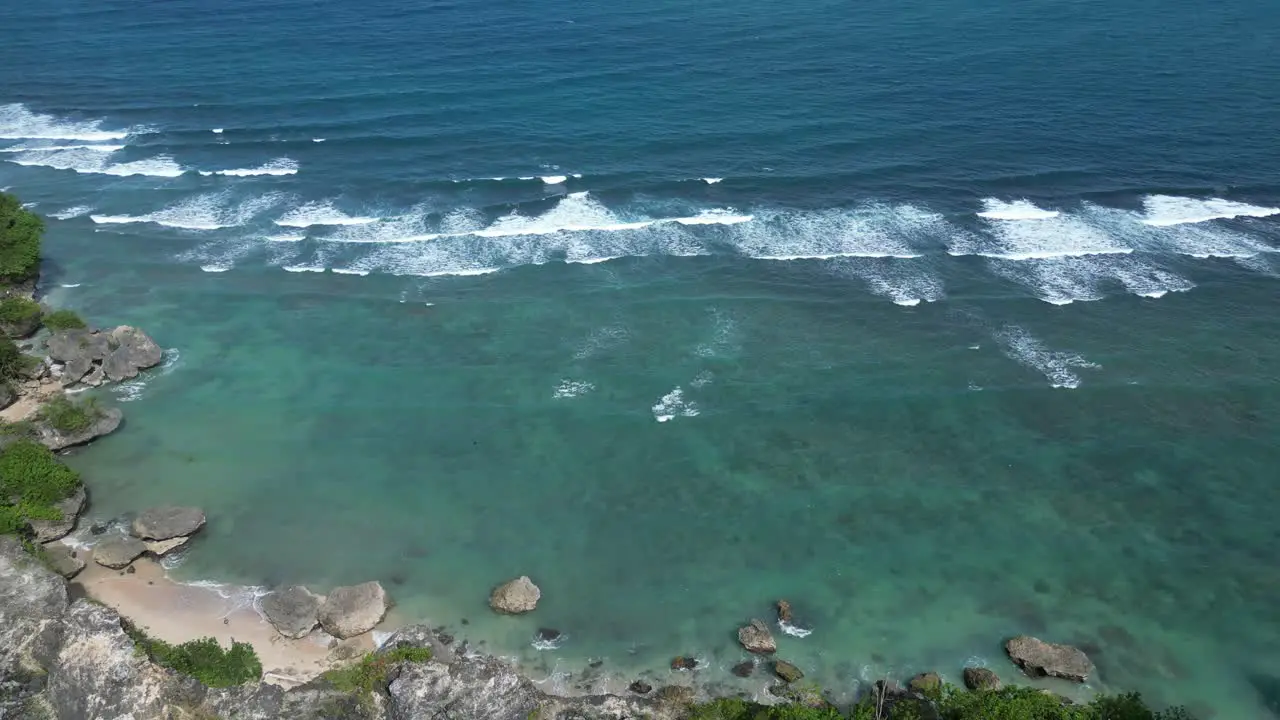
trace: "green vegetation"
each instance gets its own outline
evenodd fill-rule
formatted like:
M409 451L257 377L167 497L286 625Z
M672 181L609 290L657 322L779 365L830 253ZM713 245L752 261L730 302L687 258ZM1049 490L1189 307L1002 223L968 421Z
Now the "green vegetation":
M67 309L61 309L52 312L44 317L43 323L49 330L54 331L81 329L87 328L87 324L79 315L72 311Z
M400 662L425 662L433 657L430 649L406 646L399 646L384 652L366 654L358 663L324 672L323 677L337 690L365 695L377 691L385 690L390 669Z
M22 374L30 369L38 361L34 358L24 355L13 340L0 333L0 382L8 382L21 378Z
M0 452L0 535L21 532L32 519L57 521L63 518L54 504L70 496L80 484L79 475L56 459L51 451L32 440L19 439Z
M60 395L48 401L39 411L38 419L47 424L54 429L63 433L74 433L84 431L102 416L102 411L95 398L90 398L78 404L65 396Z
M44 228L42 219L25 209L17 198L9 194L0 193L0 282L18 283L32 279L37 275L39 263L41 238Z
M865 699L845 715L832 708L816 708L795 704L770 707L738 699L722 699L693 706L688 720L844 720L972 720L1195 720L1186 710L1179 708L1158 712L1149 709L1137 694L1101 696L1084 705L1065 704L1062 698L1031 687L1008 687L1001 690L972 692L946 685L934 699L908 698L878 708L874 699Z
M209 637L174 645L150 637L132 624L122 621L122 626L134 642L138 652L145 655L158 664L194 678L210 688L229 687L261 679L263 667L252 646L242 642L233 642L231 650L224 650L214 638Z
M0 324L15 326L34 326L42 312L40 305L34 301L22 296L7 296L0 300Z

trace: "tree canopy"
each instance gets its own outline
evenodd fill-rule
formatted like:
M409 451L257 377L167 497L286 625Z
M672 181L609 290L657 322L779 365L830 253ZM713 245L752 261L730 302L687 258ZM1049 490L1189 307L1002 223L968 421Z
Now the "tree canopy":
M0 193L0 282L15 283L32 279L37 275L39 263L41 238L45 225L40 217L24 208L19 200L11 194Z

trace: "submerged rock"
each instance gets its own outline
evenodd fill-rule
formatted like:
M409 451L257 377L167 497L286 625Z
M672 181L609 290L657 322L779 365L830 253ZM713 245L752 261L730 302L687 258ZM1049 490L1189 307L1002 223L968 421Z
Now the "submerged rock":
M698 662L695 658L687 656L677 656L672 660L670 665L673 670L691 671L698 669Z
M315 594L303 586L295 585L274 590L263 597L261 604L263 613L267 620L281 635L291 638L301 638L306 636L319 624L318 613L325 598Z
M206 522L205 514L201 509L194 507L181 507L170 506L149 509L139 514L132 523L132 533L136 536L147 540L160 541L189 536L198 531Z
M537 639L542 642L557 642L562 638L563 634L558 630L551 628L539 628L537 635Z
M974 667L965 667L962 674L964 684L969 690L978 691L1002 689L1003 685L997 674L988 668Z
M144 543L133 537L115 537L102 541L93 547L93 559L98 564L113 569L123 569L146 551Z
M67 545L59 543L54 543L43 547L44 556L52 569L64 577L69 579L74 577L85 568L86 564L84 560L79 557L77 552Z
M318 609L317 620L326 632L342 640L371 631L381 621L389 607L389 602L386 594L380 583L372 581L352 586L338 587L329 593Z
M642 695L646 695L652 691L652 685L642 680L635 680L627 687L631 692Z
M755 664L752 660L747 660L734 665L731 670L732 674L743 679L749 677L753 674L755 668Z
M1092 663L1084 652L1072 646L1049 643L1030 636L1018 636L1006 642L1005 648L1010 659L1031 677L1041 677L1050 676L1085 683L1092 671Z
M794 664L780 660L776 660L773 664L774 673L781 679L788 683L796 682L805 676Z
M529 612L535 609L540 599L541 593L539 588L531 580L528 576L522 576L505 583L494 589L491 595L489 603L492 609L499 612L509 614L519 614Z
M685 707L693 703L695 698L695 692L692 687L680 685L668 685L659 689L653 698L664 707L672 708L678 713L683 714Z
M30 520L28 523L35 535L35 540L42 543L60 539L70 533L74 528L80 514L86 505L87 495L84 487L80 486L67 498L53 505L62 513L62 520Z

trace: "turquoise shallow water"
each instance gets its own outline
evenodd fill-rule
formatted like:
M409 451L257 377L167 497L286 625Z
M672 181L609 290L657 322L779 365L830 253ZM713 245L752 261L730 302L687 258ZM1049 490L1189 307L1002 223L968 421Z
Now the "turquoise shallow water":
M384 581L397 601L397 619L442 623L560 683L596 658L612 690L642 672L665 678L672 655L703 656L705 681L752 693L763 681L731 679L736 625L789 598L810 637L780 637L781 652L842 697L877 677L984 662L1013 678L999 642L1022 631L1086 646L1100 666L1095 688L1133 690L1224 718L1266 717L1277 708L1276 541L1280 228L1278 57L1267 28L1280 21L1271 5L1122 2L913 8L896 3L545 4L220 2L184 0L153 7L64 1L0 9L0 26L22 29L0 48L0 182L50 218L43 291L101 324L136 323L171 350L165 368L105 396L127 409L127 429L69 458L86 472L102 518L157 503L199 503L213 519L176 574L253 585ZM546 598L533 617L496 618L484 606L490 587L516 573L534 576ZM539 626L567 633L558 650L530 646Z

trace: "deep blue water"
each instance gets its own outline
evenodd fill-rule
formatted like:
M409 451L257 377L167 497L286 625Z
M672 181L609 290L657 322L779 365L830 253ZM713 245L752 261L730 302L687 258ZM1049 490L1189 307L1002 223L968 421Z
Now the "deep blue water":
M1280 664L1274 476L1279 459L1280 91L1280 4L1253 2L857 2L545 3L52 0L0 6L0 182L50 218L44 292L98 321L140 324L172 350L166 370L111 394L128 407L129 429L79 454L103 516L155 502L201 502L214 520L178 573L245 583L389 581L402 617L451 624L538 669L579 671L589 657L605 657L615 684L690 652L712 660L706 680L729 683L733 627L786 595L815 629L809 638L783 637L783 651L840 694L882 674L986 662L1012 678L998 640L1019 631L1090 645L1099 661L1098 688L1133 689L1235 718L1265 713L1253 682ZM548 598L534 618L491 619L482 605L489 586L517 572L536 576ZM533 629L553 623L570 636L558 651L531 650Z

